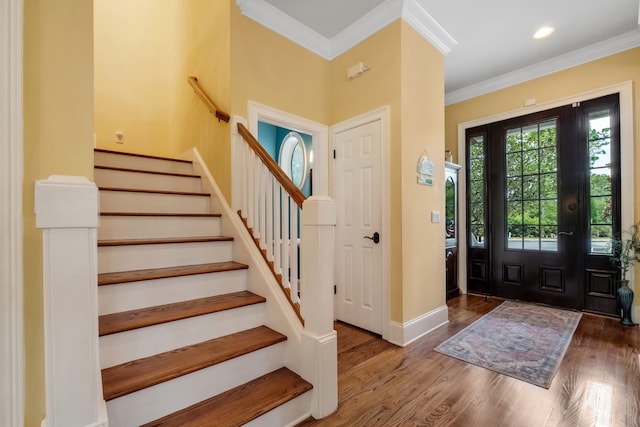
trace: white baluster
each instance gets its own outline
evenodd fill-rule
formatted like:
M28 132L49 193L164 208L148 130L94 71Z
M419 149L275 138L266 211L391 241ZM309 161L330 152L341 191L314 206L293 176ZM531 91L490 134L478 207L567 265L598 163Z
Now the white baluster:
M274 201L273 186L273 177L269 172L266 181L266 202L265 206L266 210L266 236L265 241L267 253L267 260L273 261L274 258L273 253L274 250L273 243L274 238L273 235L274 226L273 221Z
M251 150L248 157L247 168L247 209L246 216L247 226L252 229L253 225L253 221L254 199L253 197L255 180L254 182L254 166L256 159L255 153Z
M273 205L274 225L274 269L276 274L282 274L282 266L281 262L283 233L281 209L282 205L283 190L280 184L277 180L274 180L274 201Z
M298 228L299 230L298 221L298 206L292 199L290 202L290 244L289 248L290 250L291 268L290 281L291 285L292 301L295 302L299 302L298 265Z
M290 288L289 255L289 231L290 227L289 223L289 209L290 197L287 192L283 189L282 196L282 206L281 210L282 214L281 216L283 225L282 230L281 244L282 252L281 265L282 263L282 280L284 288Z

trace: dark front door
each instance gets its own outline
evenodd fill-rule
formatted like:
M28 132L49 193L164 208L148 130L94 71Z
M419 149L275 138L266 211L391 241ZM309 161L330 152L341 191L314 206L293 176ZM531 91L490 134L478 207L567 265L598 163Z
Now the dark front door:
M615 270L610 261L612 236L619 231L619 150L617 116L617 95L575 105L570 105L477 128L468 132L469 202L469 289L502 297L542 303L557 306L613 314L615 310ZM477 273L485 274L483 279Z

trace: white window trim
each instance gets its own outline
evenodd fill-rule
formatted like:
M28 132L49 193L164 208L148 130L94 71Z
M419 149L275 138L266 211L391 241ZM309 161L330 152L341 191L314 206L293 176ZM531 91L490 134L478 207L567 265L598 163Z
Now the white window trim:
M466 130L470 128L500 121L575 103L589 100L612 94L619 93L621 164L621 194L624 195L621 201L621 226L624 231L634 223L634 146L633 131L634 125L633 102L633 81L627 81L621 83L566 97L529 107L498 114L458 124L458 163L463 166L459 172L459 195L458 199L459 213L459 224L466 224L466 166ZM458 233L459 250L458 277L461 292L467 293L467 232ZM630 286L633 290L633 271L631 271ZM639 314L640 310L636 309L635 317Z
M0 68L0 168L0 179L9 185L0 185L0 235L4 236L0 243L0 311L8 321L0 325L0 377L0 425L24 426L24 407L23 290L22 195L23 165L23 98L22 85L23 71L22 67L23 49L23 0L0 0Z

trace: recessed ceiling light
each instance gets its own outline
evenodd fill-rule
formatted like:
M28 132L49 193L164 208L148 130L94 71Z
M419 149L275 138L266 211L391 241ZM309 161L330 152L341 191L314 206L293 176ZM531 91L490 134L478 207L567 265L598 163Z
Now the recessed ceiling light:
M543 27L542 27L535 32L533 36L534 39L542 39L547 37L551 35L555 30L555 28L547 26Z

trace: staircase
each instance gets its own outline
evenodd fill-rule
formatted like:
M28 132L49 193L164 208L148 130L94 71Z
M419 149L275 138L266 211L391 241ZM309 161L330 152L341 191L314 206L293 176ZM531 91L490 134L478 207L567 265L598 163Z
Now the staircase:
M103 387L111 427L132 426L235 426L239 425L280 426L290 425L309 414L311 385L287 367L287 336L267 326L270 299L249 291L249 282L258 277L247 264L234 261L239 250L234 241L236 230L223 237L225 216L212 210L222 202L203 190L203 180L190 161L96 150L94 177L100 191L100 226L98 230L99 340Z

